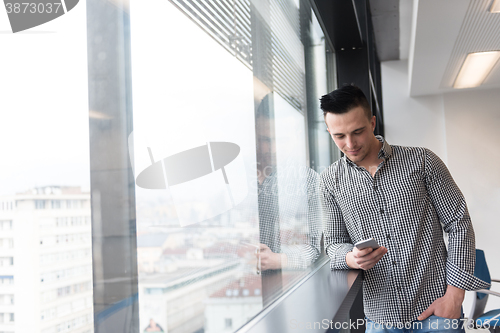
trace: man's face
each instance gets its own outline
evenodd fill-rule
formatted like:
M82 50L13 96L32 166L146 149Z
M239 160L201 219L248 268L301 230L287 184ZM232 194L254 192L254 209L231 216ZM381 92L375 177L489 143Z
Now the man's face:
M256 129L257 149L258 159L261 164L261 167L264 168L268 166L272 166L275 164L276 154L276 145L273 131L271 131L271 127L274 127L274 120L270 120L262 116L258 116L256 120Z
M343 114L327 113L325 119L330 135L339 149L352 161L357 164L363 161L369 154L374 147L374 136L373 132L375 128L375 116L368 120L363 107L356 107Z

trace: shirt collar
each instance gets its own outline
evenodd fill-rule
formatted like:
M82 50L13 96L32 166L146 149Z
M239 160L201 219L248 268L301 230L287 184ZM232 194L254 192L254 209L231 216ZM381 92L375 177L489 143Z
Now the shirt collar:
M382 141L382 146L378 154L378 158L381 159L383 159L382 158L386 160L392 156L392 148L390 145L382 136L378 135L376 137L381 143Z
M388 142L381 136L380 135L376 135L377 140L381 142L382 146L378 154L378 158L381 159L387 160L388 159L392 156L392 148ZM351 161L344 153L343 156L344 161L352 165L357 165Z

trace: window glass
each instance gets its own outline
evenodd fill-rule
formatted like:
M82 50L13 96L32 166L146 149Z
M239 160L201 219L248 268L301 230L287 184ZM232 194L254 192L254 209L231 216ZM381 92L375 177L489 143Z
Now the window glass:
M127 135L128 155L134 177L140 331L197 332L231 332L242 326L306 275L320 256L320 243L323 219L319 205L318 173L311 168L330 165L332 148L328 143L318 144L325 136L312 141L308 140L310 128L316 129L316 123L309 125L310 112L317 123L322 116L317 104L308 103L306 69L312 68L316 93L326 92L325 36L316 36L321 32L307 1L232 1L212 3L155 0L147 2L131 1L130 10L133 128ZM305 53L317 42L321 45L310 58ZM313 145L319 157L309 155Z
M131 3L131 15L132 69L134 101L134 131L129 140L136 182L137 247L139 278L139 314L141 331L152 331L158 327L169 331L188 332L210 327L214 330L239 327L262 308L261 286L254 253L259 239L255 158L255 132L253 82L252 72L239 60L224 49L185 15L169 2L155 1L158 11L152 14L149 6L139 2ZM229 318L220 310L220 299L240 299L239 310L241 319ZM259 291L243 298L240 289L250 288ZM157 43L158 38L166 38L169 43ZM178 45L180 52L172 52L172 45ZM149 172L156 172L150 179L146 178ZM162 22L160 30L155 22Z
M62 218L90 218L89 115L87 70L86 1L80 1L69 13L47 23L22 32L12 33L6 10L0 10L0 42L3 50L0 63L0 86L1 94L0 149L3 158L0 167L0 232L0 276L1 332L93 332L91 229L90 224L61 227L54 222ZM73 200L86 203L79 210L69 210L64 203ZM70 238L78 235L83 241L73 242L60 241L66 234ZM84 253L77 258L65 257L70 253ZM85 291L73 287L78 284L85 284Z
M306 77L307 83L307 101L308 109L311 110L308 114L308 127L311 167L320 173L321 172L340 157L340 152L331 139L327 130L322 111L320 109L320 103L319 98L336 88L336 79L334 67L334 58L333 49L329 44L323 32L315 15L311 12L305 36L305 47L306 69L308 73Z

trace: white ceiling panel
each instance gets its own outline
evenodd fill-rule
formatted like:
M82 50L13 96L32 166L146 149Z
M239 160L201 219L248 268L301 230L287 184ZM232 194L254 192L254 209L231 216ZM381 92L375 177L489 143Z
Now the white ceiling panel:
M446 69L456 41L469 6L470 0L415 0L417 8L412 15L416 15L416 24L413 28L410 48L409 65L410 89L410 95L415 96L442 93L441 82Z
M473 0L470 4L460 30L459 35L456 41L441 83L441 88L451 88L468 53L487 51L500 50L500 13L490 13L491 0ZM498 75L491 75L485 83L489 86L499 84Z
M412 31L409 72L410 80L410 95L415 96L434 94L453 91L452 85L468 53L485 51L500 50L500 13L490 13L491 0L415 0L417 7L413 14L417 24ZM481 87L468 89L479 89L500 87L500 67L498 63Z

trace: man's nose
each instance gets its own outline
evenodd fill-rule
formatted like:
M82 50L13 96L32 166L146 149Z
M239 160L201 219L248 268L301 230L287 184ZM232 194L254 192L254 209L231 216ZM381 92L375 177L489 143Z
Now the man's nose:
M354 148L356 144L354 140L351 136L347 136L346 139L346 144L347 148Z

